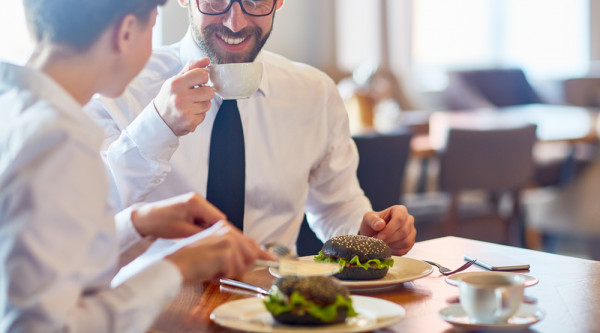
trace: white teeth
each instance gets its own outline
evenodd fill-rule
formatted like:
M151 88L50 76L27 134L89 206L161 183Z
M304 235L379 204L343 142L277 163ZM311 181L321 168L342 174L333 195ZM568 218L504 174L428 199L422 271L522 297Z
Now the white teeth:
M222 36L221 35L221 39L228 44L232 45L236 45L241 43L246 39L244 38L233 38Z

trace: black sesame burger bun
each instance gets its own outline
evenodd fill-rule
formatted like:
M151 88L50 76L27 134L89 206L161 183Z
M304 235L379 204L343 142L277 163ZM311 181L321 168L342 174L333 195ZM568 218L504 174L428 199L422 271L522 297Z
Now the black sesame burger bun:
M373 280L382 278L386 276L389 270L389 267L381 268L377 268L369 267L368 269L358 266L346 266L340 273L336 273L334 276L339 279L344 280Z
M324 255L333 258L342 258L350 261L354 256L358 256L359 261L364 262L374 259L384 260L388 260L392 258L391 248L383 241L375 238L359 235L340 235L332 238L325 242L322 249Z
M334 303L338 294L339 294L346 298L351 297L348 289L330 277L324 276L310 276L304 277L291 275L279 278L273 284L278 287L281 292L287 296L289 296L295 291L296 291L307 300L319 305L328 305Z
M330 277L322 276L286 276L278 279L274 282L274 286L283 294L288 298L295 292L299 293L305 300L310 302L317 306L322 307L329 306L335 304L339 295L345 299L350 300L350 295L349 290L334 279ZM339 323L343 323L346 319L350 312L354 313L354 310L344 306L337 308L336 316L327 320L314 316L305 309L301 307L294 307L286 311L278 313L271 312L274 319L281 323L295 325L326 325Z
M274 319L279 322L285 324L307 326L315 326L324 325L337 324L345 322L347 315L347 309L343 308L340 308L336 316L333 320L326 322L319 318L313 316L308 313L303 313L303 314L291 312L284 312L273 316Z

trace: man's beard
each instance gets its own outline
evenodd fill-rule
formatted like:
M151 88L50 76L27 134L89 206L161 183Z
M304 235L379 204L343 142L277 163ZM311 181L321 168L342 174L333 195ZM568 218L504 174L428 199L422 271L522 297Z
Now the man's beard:
M214 25L210 25L204 28L201 32L196 25L191 24L193 37L196 43L199 47L210 59L212 64L236 63L245 62L253 62L261 50L268 39L272 30L272 26L266 35L262 37L263 32L261 28L246 28L236 33L225 27ZM231 53L220 50L214 45L212 38L221 38L216 35L233 38L241 38L253 35L256 42L253 48L248 51L241 53Z

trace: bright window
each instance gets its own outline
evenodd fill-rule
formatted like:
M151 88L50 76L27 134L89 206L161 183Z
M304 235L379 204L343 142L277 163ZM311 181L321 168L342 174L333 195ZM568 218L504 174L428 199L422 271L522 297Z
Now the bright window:
M532 80L549 80L585 74L589 65L589 0L413 0L413 29L412 66L414 77L424 90L434 90L443 89L446 83L445 70L458 67L521 67Z
M380 53L381 41L373 36L380 36L379 13L379 1L366 0L337 0L336 5L336 13L335 17L337 34L336 42L338 65L343 71L353 71L359 64L370 62L376 62L380 57Z
M9 0L0 2L0 61L6 61L21 64L25 62L31 50L32 45L27 31L22 2L21 0Z

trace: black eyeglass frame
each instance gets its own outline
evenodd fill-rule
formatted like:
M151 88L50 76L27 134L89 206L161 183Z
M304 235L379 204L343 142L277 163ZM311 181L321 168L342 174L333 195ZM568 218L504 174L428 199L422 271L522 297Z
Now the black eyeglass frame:
M205 15L209 15L214 16L221 15L227 13L231 8L234 2L238 2L239 3L243 13L250 16L259 17L267 16L273 13L275 6L276 8L277 0L274 0L273 5L271 9L268 13L264 14L256 15L258 14L252 14L246 11L243 5L242 0L231 0L231 1L224 11L223 11L219 13L206 13L201 10L200 9L199 4L200 0L196 0L197 6L198 11L203 14Z

